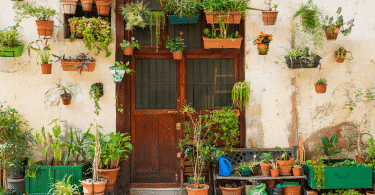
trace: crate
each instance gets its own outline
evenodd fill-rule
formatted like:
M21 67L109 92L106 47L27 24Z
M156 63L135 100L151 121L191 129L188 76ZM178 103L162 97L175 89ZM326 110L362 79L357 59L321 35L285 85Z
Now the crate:
M359 188L372 188L372 167L362 166L351 166L349 167L324 167L325 182L324 189L338 189ZM312 189L317 189L316 181L314 178L314 167L307 162L304 170L307 177L308 183ZM336 162L344 161L344 160L332 160ZM325 159L324 162L328 162Z
M56 180L62 180L66 174L66 179L70 175L72 175L70 179L70 183L80 186L80 192L82 192L82 186L80 185L80 181L85 178L89 178L88 170L92 165L88 162L76 166L37 166L39 167L36 173L36 177L34 178L26 177L25 180L25 190L27 195L47 195L51 188L52 184L54 184Z

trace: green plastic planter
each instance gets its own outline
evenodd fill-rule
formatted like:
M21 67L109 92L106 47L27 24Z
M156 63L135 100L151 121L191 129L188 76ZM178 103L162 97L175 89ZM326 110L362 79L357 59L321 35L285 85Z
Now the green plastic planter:
M359 188L372 188L372 167L360 166L349 166L347 167L324 167L325 182L324 189L338 189ZM305 170L304 170L307 177L308 183L312 189L317 189L316 181L314 178L314 168L310 164L306 163ZM340 159L341 160L331 160L335 162L345 161ZM323 161L326 162L328 161Z
M241 168L240 170L241 176L250 176L251 174L251 169L247 168Z
M22 55L23 51L24 45L20 45L18 46L6 47L0 48L0 57L20 57Z
M85 178L89 178L88 170L92 165L88 162L87 162L77 166L37 166L39 167L36 173L36 177L34 178L26 177L25 191L27 195L48 195L49 190L51 189L51 185L55 183L57 179L58 180L62 180L65 175L73 175L70 179L71 184L75 184L80 186L80 192L82 192L82 186L80 185L80 181Z

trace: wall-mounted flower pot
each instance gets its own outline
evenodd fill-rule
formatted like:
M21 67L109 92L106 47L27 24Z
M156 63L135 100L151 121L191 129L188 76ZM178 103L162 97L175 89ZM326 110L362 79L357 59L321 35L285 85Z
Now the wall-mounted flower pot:
M24 45L19 45L15 46L7 47L0 48L0 57L20 57L22 55L24 47Z
M40 36L51 36L53 32L54 25L54 21L36 21L37 29L39 37Z
M81 71L87 72L91 72L95 70L95 60L92 62L87 63L87 69L84 67L80 67L82 63L83 62L70 62L62 60L61 61L61 66L63 71L78 71L78 68L81 68Z
M63 105L70 105L72 96L70 93L63 93L65 94L61 94L61 98L63 102Z
M183 51L180 52L176 51L177 52L173 52L173 58L176 60L182 60L183 58Z
M223 13L219 11L216 12L212 11L207 11L207 10L203 12L205 12L206 18L208 24L217 23L219 23L219 18L220 18L226 21L226 23L233 24L240 24L240 23L242 16L243 11L231 11L224 13Z
M130 45L128 46L124 49L124 55L133 55L133 50L135 49L132 49Z
M337 59L338 56L338 51L335 51L335 58L336 60L337 58L336 62L341 63L343 63L345 59L345 58L342 57L346 57L347 52L342 52L342 55L338 58Z
M111 8L111 4L112 0L96 0L96 6L98 14L99 15L109 15Z
M262 12L262 16L264 25L274 25L277 19L278 11L260 11Z
M92 5L94 0L80 0L82 5L83 12L91 12L92 8Z
M288 68L292 69L307 68L317 68L321 59L323 59L319 56L318 56L316 57L315 57L313 62L311 66L309 66L309 63L304 60L296 59L292 59L292 61L289 57L285 57Z
M336 40L339 32L340 30L340 26L337 26L331 29L327 28L325 30L327 40Z
M240 49L241 47L242 42L243 38L225 39L210 39L206 36L203 36L204 49L221 48L229 48Z
M42 74L51 74L52 64L41 64Z
M117 83L122 82L122 80L126 72L126 68L125 67L121 69L120 69L116 66L113 66L109 67L110 71L114 78L114 82Z
M109 178L109 180L106 186L105 190L108 191L112 191L114 187L120 167L119 168L113 169L98 169L98 173L99 177L105 177Z
M103 84L101 83L96 83L92 85L91 88L93 88L93 86L98 86L99 88L99 93L100 91L99 97L102 97L104 95Z
M179 15L167 15L168 19L170 24L190 24L197 23L200 16L200 14L195 15L197 16L191 16L193 17L187 16L180 17Z
M76 9L78 1L79 0L60 0L61 3L63 7L64 13L65 14L70 14L74 15L76 13Z
M315 89L316 93L325 93L326 91L327 85L315 85Z
M257 44L257 47L259 55L267 55L269 48L269 46L264 44Z

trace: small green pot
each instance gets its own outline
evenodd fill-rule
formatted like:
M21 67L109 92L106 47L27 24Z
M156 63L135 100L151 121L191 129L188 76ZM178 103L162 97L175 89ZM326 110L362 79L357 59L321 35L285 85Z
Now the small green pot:
M24 45L17 45L19 46L5 47L0 48L0 57L20 57L22 55L23 51Z
M251 169L249 168L241 168L240 171L241 175L244 176L250 176L251 174Z

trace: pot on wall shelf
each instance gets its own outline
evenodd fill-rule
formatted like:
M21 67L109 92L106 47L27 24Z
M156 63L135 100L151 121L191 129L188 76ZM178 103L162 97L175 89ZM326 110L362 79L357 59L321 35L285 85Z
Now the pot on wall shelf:
M109 15L111 8L111 6L112 0L96 0L96 4L98 15L105 15L105 16Z
M264 25L274 25L277 19L278 11L260 11L262 12L262 16Z
M60 0L61 3L63 7L64 14L69 14L74 15L76 13L76 9L78 1L79 0Z
M267 55L269 48L269 46L264 44L257 44L257 47L259 55Z
M270 170L272 166L271 164L267 163L260 163L262 174L263 176L267 177L271 176Z
M279 177L279 171L281 170L277 169L270 169L271 175L273 177Z
M340 26L336 26L332 28L331 29L326 27L325 30L327 40L336 40L339 32L340 32Z
M342 52L342 56L341 55L338 59L337 57L338 57L338 51L335 51L335 58L336 60L337 58L336 62L341 63L343 63L345 59L345 58L342 57L347 57L346 56L347 52Z
M51 36L53 34L54 22L55 21L39 21L37 20L36 22L38 34L40 36Z
M125 67L121 68L119 68L116 66L112 66L108 68L110 69L110 71L114 78L114 82L117 83L123 82L122 81L122 80L126 72L126 68Z
M176 60L182 60L183 58L183 51L180 52L178 51L174 52L172 52L173 54L173 58Z
M302 174L302 168L292 168L293 177L294 176L301 176Z
M241 37L242 38L224 39L210 39L206 36L203 36L204 49L222 48L229 48L240 49L241 47L242 42L243 38Z
M82 5L82 8L83 12L91 12L92 8L92 3L93 5L94 0L80 0Z
M223 13L220 11L209 11L205 10L204 12L206 16L207 23L210 24L214 23L218 23L218 19L221 18L225 20L227 24L240 24L243 12L241 11L231 11L224 13Z

